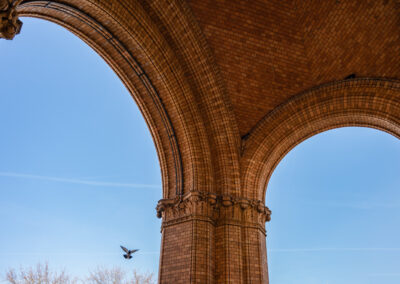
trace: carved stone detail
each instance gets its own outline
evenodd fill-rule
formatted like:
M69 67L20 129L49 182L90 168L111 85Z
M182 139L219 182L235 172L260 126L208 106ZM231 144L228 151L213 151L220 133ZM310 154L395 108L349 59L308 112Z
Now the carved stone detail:
M163 218L163 226L183 222L187 220L195 218L200 219L205 221L214 222L217 212L217 206L218 208L217 199L217 195L214 194L196 191L193 191L186 194L179 198L171 199L163 199L158 202L156 209L158 218Z
M0 15L0 38L4 38L10 40L14 38L16 34L19 34L23 23L19 20L18 15L16 9L17 5L22 1L18 0L0 0L1 4Z
M265 222L270 221L271 211L260 201L234 197L227 195L217 195L212 193L195 191L191 191L180 198L170 199L163 199L159 201L156 209L158 218L163 218L163 227L193 219L201 220L211 222L216 226L228 224L243 226L249 226L258 227L265 232Z

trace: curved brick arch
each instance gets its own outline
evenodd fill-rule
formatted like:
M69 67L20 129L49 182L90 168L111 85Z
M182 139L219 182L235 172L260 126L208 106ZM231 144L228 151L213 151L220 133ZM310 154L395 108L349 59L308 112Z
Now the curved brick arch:
M330 1L323 5L318 1L305 5L280 1L234 1L228 5L211 1L155 0L0 0L0 37L12 39L22 26L17 16L31 16L46 19L64 26L85 41L103 57L123 81L136 101L148 124L156 145L163 177L163 198L157 206L158 215L163 217L160 283L268 283L268 275L264 225L271 215L263 203L267 182L276 165L290 149L308 137L331 128L354 125L374 127L399 136L400 110L399 81L373 79L361 79L336 82L313 89L297 96L291 97L301 90L351 74L399 78L399 62L394 55L399 38L395 2L372 5L368 2L359 9L348 9L353 4ZM370 33L378 23L379 33ZM255 127L253 124L270 111ZM344 27L336 34L338 24ZM361 49L360 56L353 56ZM230 100L235 104L233 112ZM236 118L241 126L239 131Z
M213 250L217 236L228 239L234 232L227 231L224 226L215 227L215 196L226 195L230 198L240 195L239 157L240 153L240 136L223 83L213 62L213 58L199 29L184 1L176 0L167 1L115 0L58 0L54 1L18 0L17 15L41 18L57 23L77 35L101 55L119 76L137 103L151 131L160 161L163 181L163 198L157 207L157 215L163 218L159 281L163 283L187 283L200 279L202 283L212 283L215 276L215 271L228 271L228 261L215 262ZM226 260L233 256L242 257L233 253L229 246L220 246L217 253L227 256ZM200 203L206 201L207 205L187 207L195 200Z
M211 151L213 168L211 174L215 176L215 192L219 194L225 194L236 196L240 195L240 177L239 173L240 139L239 130L228 93L223 82L211 51L201 30L186 1L179 0L169 1L150 1L140 0L144 8L161 31L167 42L176 53L177 59L181 62L195 100L192 102L198 105L204 122Z
M396 81L380 79L354 79L327 84L313 89L295 97L273 111L262 120L251 134L247 141L242 160L243 174L242 178L243 186L246 190L246 198L252 198L264 201L269 179L278 163L294 147L309 137L330 129L348 126L361 126L379 129L400 138L400 82Z
M124 30L120 23L115 23L113 17L105 12L103 8L94 5L88 1L80 1L86 3L78 5L78 1L72 1L68 4L44 1L26 1L18 6L18 11L21 16L35 17L51 21L60 25L74 33L100 54L119 76L134 98L143 114L155 142L160 162L164 190L163 197L168 197L174 194L168 191L173 188L175 193L182 191L183 184L181 184L183 177L182 159L172 122L163 102L149 76L149 72L136 58L129 48L126 48L126 44L114 36L115 29ZM107 28L99 21L100 16L111 26Z
M238 172L239 164L239 143L237 126L229 107L229 103L210 54L195 22L182 1L154 1L153 6L143 1L103 1L99 0L39 1L23 1L17 8L18 14L46 19L59 24L76 34L98 52L116 72L134 97L148 124L155 142L161 166L163 181L163 198L174 198L191 190L237 192L240 185ZM182 29L182 38L177 29Z

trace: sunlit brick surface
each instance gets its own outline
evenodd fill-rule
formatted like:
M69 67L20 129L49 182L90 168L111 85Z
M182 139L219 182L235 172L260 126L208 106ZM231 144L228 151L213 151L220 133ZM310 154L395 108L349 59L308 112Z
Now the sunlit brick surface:
M269 221L271 213L265 205L265 193L269 179L275 167L287 152L304 139L328 129L345 126L364 126L377 128L400 137L400 15L398 0L363 1L328 0L324 1L229 0L93 0L21 1L14 11L4 0L0 0L0 10L14 20L16 16L33 16L56 22L73 32L98 52L122 80L141 110L153 137L159 158L163 182L163 198L157 205L157 216L162 218L162 242L159 273L159 283L268 283L265 222ZM9 24L7 17L2 19L2 33ZM350 74L356 74L354 79L342 80Z
M353 73L360 77L383 77L398 78L400 74L400 9L397 1L378 1L370 0L364 1L328 0L324 1L314 0L309 1L297 0L286 1L276 0L229 1L219 0L188 0L190 5L209 43L212 47L232 101L239 126L242 135L247 134L265 114L294 95L311 87L336 80L340 80Z

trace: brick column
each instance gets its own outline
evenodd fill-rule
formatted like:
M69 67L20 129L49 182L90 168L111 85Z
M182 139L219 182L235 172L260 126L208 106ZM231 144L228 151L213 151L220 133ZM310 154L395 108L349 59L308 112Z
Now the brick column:
M162 217L163 221L162 228L162 238L159 273L159 283L214 283L215 251L214 239L215 233L215 222L217 211L217 196L212 194L199 192L190 192L181 198L160 200L157 207L158 217Z
M190 192L179 199L165 199L160 201L157 207L158 216L163 218L162 233L162 244L160 260L159 283L268 283L268 276L265 241L265 223L270 217L270 211L261 202L244 199L236 199L229 196L217 196L211 193L197 192Z
M259 201L244 199L232 198L228 196L224 196L221 201L221 205L219 209L219 217L216 226L216 275L217 283L268 283L268 272L267 263L265 222L270 220L271 211Z

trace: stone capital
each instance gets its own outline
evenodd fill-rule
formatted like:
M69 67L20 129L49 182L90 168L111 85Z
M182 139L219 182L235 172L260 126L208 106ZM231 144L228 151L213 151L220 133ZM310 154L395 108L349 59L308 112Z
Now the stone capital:
M191 191L179 198L171 199L163 199L159 201L156 209L158 218L163 218L163 227L195 219L210 222L217 226L229 224L239 226L256 227L265 232L265 222L270 221L271 211L261 201L235 197L228 195L217 195L213 193L196 191Z
M214 194L196 191L192 191L180 197L173 199L161 199L156 207L157 217L163 219L163 227L174 224L187 221L193 219L199 219L214 223L218 212L218 197Z
M219 218L216 225L235 225L245 227L256 227L260 229L265 233L265 223L271 220L271 211L261 201L257 200L251 200L243 198L230 198L227 195L223 201L219 211Z

